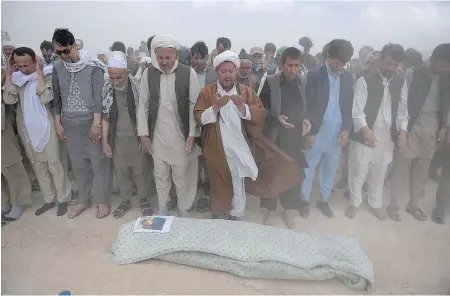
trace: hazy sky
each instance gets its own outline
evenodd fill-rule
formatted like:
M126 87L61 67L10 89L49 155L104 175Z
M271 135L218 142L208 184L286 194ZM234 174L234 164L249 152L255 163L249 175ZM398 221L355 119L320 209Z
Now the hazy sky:
M108 48L114 41L119 40L136 48L139 43L154 34L171 34L177 37L182 44L189 47L198 40L205 40L210 50L214 48L217 37L224 36L231 39L233 49L238 52L243 48L248 49L253 46L263 46L267 42L273 42L278 46L295 44L301 36L309 36L314 42L313 53L319 52L326 43L334 38L344 38L350 40L356 50L366 44L378 48L389 42L401 43L405 48L413 47L422 51L433 49L437 44L450 41L450 2L362 2L340 1L327 2L283 1L195 1L111 2L107 1L95 2L85 2L69 1L49 2L1 1L1 29L9 32L12 39L16 44L25 44L37 50L42 39L51 40L54 29L58 27L67 27L74 33L75 37L83 40L85 48L94 52L102 48Z

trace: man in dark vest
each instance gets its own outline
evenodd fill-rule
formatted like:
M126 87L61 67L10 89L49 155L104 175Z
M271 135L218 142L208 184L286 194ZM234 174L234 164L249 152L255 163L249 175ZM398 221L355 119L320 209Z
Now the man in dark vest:
M103 151L106 157L113 159L114 167L121 194L124 199L113 213L114 218L119 218L125 215L132 207L131 198L133 189L133 185L136 185L136 190L140 203L143 216L148 216L152 214L152 210L147 197L148 182L147 173L152 171L146 165L147 161L147 156L140 152L140 142L137 136L136 119L136 110L139 98L139 83L127 69L127 57L122 51L114 51L107 58L109 80L106 81L102 92L103 98L102 104L103 108L102 117Z
M349 179L350 201L351 205L346 212L346 216L351 219L355 217L358 209L362 202L362 187L367 178L368 186L368 202L372 213L381 220L385 219L385 214L382 210L382 197L384 181L389 164L392 162L393 152L398 131L406 131L407 125L407 87L404 77L397 74L397 69L402 63L404 56L404 48L397 44L388 44L383 47L377 70L367 73L358 79L356 83L352 114L353 120L353 131L351 138L349 152Z
M304 145L304 136L309 132L311 125L309 121L305 117L305 95L306 77L301 74L302 55L300 50L295 47L288 47L284 51L281 57L281 72L273 75L268 76L260 93L260 97L268 114L265 123L264 131L266 136L282 150L295 160L298 166L302 169L307 166L302 149ZM299 197L301 190L301 184L304 174L301 174L301 179L296 186L280 194L279 199L281 204L284 209L283 214L283 218L287 226L292 229L296 227L295 217L298 216L299 204ZM261 198L261 206L265 211L263 223L267 225L274 225L275 212L277 208L278 198L265 199Z
M173 36L165 35L157 35L151 42L151 64L144 70L140 85L140 97L137 115L137 130L141 140L142 152L152 154L154 162L154 172L159 204L159 215L168 215L168 209L167 204L171 187L171 175L176 188L178 198L177 203L180 217L188 217L188 210L192 207L197 191L198 169L198 157L201 153L200 149L194 142L194 137L200 134L192 113L200 91L198 79L194 69L178 63L178 52L181 46Z
M326 52L327 58L325 64L315 69L308 71L305 96L306 100L306 117L312 124L311 130L307 137L307 148L304 153L309 167L305 171L305 177L302 186L300 213L303 217L308 217L310 210L310 196L316 168L319 168L320 196L317 206L325 216L332 218L334 214L328 203L333 185L336 172L340 163L341 148L348 142L349 134L352 124L353 79L351 74L344 70L344 66L349 62L353 54L353 47L348 40L336 39L330 42Z
M398 148L395 152L392 168L392 176L390 202L387 211L390 218L396 221L401 221L397 199L402 196L408 196L410 200L405 210L420 222L426 220L427 216L418 205L419 200L425 195L425 189L428 177L430 162L439 144L443 142L448 128L449 81L445 72L450 69L450 43L438 45L434 50L429 62L424 65L409 70L404 74L408 85L408 119L407 131L401 131L399 135Z

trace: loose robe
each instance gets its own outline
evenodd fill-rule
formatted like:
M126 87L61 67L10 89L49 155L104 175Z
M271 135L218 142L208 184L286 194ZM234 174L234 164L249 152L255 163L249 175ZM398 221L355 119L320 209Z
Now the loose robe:
M215 122L207 124L202 127L202 134L203 154L206 160L207 168L210 174L211 184L211 209L212 213L225 214L231 210L231 203L233 195L233 188L231 175L224 150L221 134L219 120ZM252 90L244 85L240 85L241 96L243 97L244 103L248 105L251 116L251 120L242 120L243 126L251 142L252 137L256 136L261 133L265 117L265 110L260 100ZM194 115L197 122L201 125L201 116L203 112L213 105L216 99L217 85L213 84L203 88L198 98L194 111Z

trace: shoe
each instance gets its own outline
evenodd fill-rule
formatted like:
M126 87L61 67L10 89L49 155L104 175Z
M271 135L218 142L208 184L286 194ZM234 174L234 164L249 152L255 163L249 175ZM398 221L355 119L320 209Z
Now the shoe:
M351 206L346 210L345 214L347 218L348 217L350 219L354 219L356 216L358 208L354 207L355 206Z
M309 202L301 201L300 202L299 211L300 215L304 218L308 218L310 214L310 206Z
M334 217L334 213L330 207L328 202L317 202L317 207L322 213L324 215L330 218L332 218Z
M284 220L286 224L289 229L295 229L296 227L295 217L296 215L296 210L284 210L282 214Z

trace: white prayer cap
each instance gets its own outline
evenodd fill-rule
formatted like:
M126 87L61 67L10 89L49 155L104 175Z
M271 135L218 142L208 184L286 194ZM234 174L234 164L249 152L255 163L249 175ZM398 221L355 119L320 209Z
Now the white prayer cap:
M153 39L151 45L151 49L153 53L156 48L173 48L178 51L179 50L181 46L174 36L170 35L156 35Z
M151 58L146 56L144 57L142 57L140 61L140 63L151 63Z
M296 44L292 46L296 48L299 50L300 50L300 51L303 56L304 52L304 47L302 45Z
M238 69L240 66L240 60L237 54L234 52L230 50L227 50L218 55L214 58L213 65L214 69L215 69L221 64L225 62L232 62Z
M111 51L104 49L102 49L98 51L98 55L108 55L110 52Z
M2 40L2 46L10 46L14 47L14 43L12 41L8 40L4 40L3 42Z
M107 57L106 60L108 67L108 68L112 68L127 69L127 62L126 57L124 53L120 51L113 51L115 52L111 52Z

